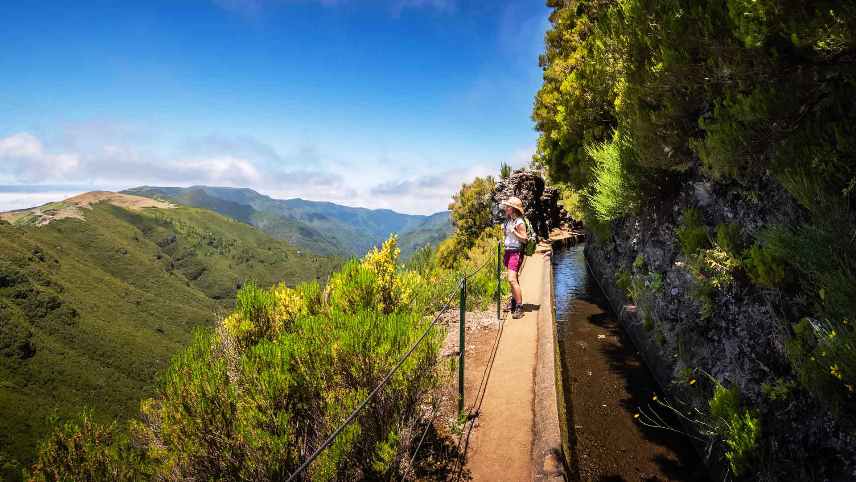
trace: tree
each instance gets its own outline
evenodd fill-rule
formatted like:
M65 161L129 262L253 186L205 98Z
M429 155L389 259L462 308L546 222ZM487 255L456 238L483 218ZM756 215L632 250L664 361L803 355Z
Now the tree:
M460 191L453 196L453 201L449 206L453 223L456 229L456 234L462 241L467 250L485 229L492 225L492 195L495 188L495 182L492 176L476 178L472 183L463 185Z

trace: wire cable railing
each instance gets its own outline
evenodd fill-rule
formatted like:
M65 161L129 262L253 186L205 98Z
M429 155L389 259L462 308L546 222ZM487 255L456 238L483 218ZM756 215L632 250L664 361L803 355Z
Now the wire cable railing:
M463 410L463 374L465 346L464 344L467 280L472 278L490 263L496 262L497 270L500 270L500 260L501 246L498 244L497 258L490 257L473 271L461 275L458 282L448 295L444 304L417 340L411 347L386 374L372 391L368 395L349 415L306 459L288 478L288 482L297 480L322 453L334 443L336 439L360 414L374 399L428 336L440 319L450 308L456 293L460 290L460 304L461 316L459 322L460 337L459 356L459 411ZM499 271L497 271L497 285L496 289L497 317L499 317L499 307L501 291ZM425 437L424 433L419 443L420 448ZM412 458L414 461L418 447Z

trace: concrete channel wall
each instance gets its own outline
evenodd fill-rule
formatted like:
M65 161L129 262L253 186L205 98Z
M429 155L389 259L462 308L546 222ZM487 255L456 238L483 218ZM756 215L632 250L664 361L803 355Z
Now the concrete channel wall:
M562 366L558 346L557 322L555 316L554 284L553 279L552 252L572 246L583 240L585 235L577 233L550 238L550 250L545 252L542 262L544 263L541 302L538 319L538 350L535 379L535 442L533 448L533 480L571 480L574 469L571 459L572 450L565 407L567 402L564 398Z
M535 413L533 431L534 435L533 452L533 480L543 481L552 480L565 480L566 468L565 455L567 447L564 442L567 438L562 436L564 424L559 409L562 395L561 378L557 377L558 353L556 342L556 330L555 313L553 300L552 251L545 251L539 262L544 263L543 270L541 301L538 314L537 357L536 362L534 407Z

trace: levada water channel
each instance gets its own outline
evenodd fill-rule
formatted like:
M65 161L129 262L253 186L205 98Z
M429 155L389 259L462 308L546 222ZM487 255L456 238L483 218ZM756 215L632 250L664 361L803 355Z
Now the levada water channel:
M636 416L641 409L651 410L652 400L660 391L649 371L610 309L607 301L587 267L584 255L584 245L555 250L553 256L554 299L557 325L557 344L561 367L561 385L571 480L608 482L629 481L688 481L707 480L705 468L687 436L671 431L646 427Z

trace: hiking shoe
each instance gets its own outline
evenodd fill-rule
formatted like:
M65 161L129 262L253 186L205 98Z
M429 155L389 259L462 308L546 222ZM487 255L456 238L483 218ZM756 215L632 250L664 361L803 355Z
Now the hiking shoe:
M503 307L503 311L506 312L510 312L514 310L514 304L513 300L508 301Z
M512 318L517 319L521 318L524 316L524 312L522 306L518 306L514 311L512 317Z

